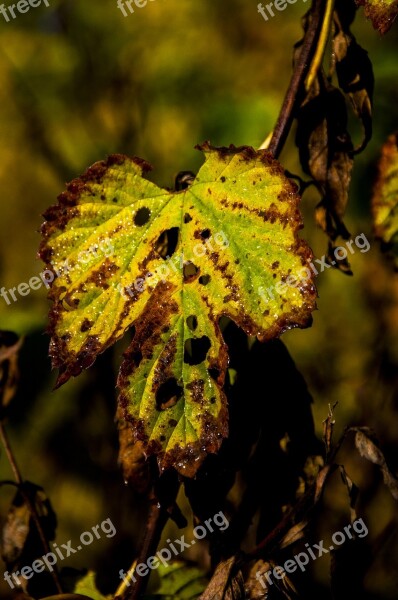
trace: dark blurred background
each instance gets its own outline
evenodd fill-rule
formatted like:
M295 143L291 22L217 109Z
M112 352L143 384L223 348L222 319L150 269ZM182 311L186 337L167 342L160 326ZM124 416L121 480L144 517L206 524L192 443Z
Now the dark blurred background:
M258 14L255 0L156 0L125 18L114 0L50 0L50 7L40 6L7 23L0 14L0 186L2 196L0 230L0 285L8 289L35 276L44 268L36 258L42 212L51 205L69 180L83 172L87 166L113 152L140 156L154 165L153 180L170 188L179 170L197 170L202 160L194 145L208 139L215 145L244 144L258 147L273 128L291 72L292 46L302 35L300 19L308 5L299 0L267 22ZM346 223L353 236L364 232L372 245L368 253L356 252L352 258L353 278L329 269L318 277L319 302L312 329L289 332L282 337L314 397L313 413L317 432L321 437L323 419L327 416L328 404L339 403L336 412L336 438L347 425L368 425L376 431L393 471L398 468L397 447L398 284L392 268L372 236L370 201L375 165L383 140L398 127L397 50L397 25L383 40L359 10L354 30L360 44L369 51L376 77L373 140L356 162ZM119 533L113 540L102 539L67 561L69 566L93 568L100 573L99 583L108 594L120 565L113 557L138 545L145 501L126 489L117 466L117 436L114 421L114 378L124 344L102 357L92 369L53 393L54 377L47 356L48 338L45 334L48 304L44 287L8 305L0 296L0 327L27 336L21 356L22 377L19 392L11 407L8 429L23 476L45 488L59 517L57 541L63 543L110 516ZM379 543L365 580L368 598L392 600L398 597L398 535L386 527L397 510L376 469L359 457L348 443L339 458L363 492L358 511L367 523L370 539ZM348 522L349 512L345 490L336 477L325 498L325 511L318 538L339 529L342 519ZM308 191L301 204L306 226L302 232L318 258L326 252L326 240L314 223L315 192ZM301 173L292 134L280 159L290 172ZM0 487L0 526L4 521L14 491ZM318 585L328 585L328 559L313 564ZM0 480L13 478L4 453L0 453ZM0 593L6 598L10 590L2 580L4 565L0 561ZM273 376L265 367L262 394L267 403L267 379ZM200 560L202 551L198 545L189 557Z

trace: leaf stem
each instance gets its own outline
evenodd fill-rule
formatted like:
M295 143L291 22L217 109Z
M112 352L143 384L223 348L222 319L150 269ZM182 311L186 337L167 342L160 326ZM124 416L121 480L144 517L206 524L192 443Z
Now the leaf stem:
M290 130L295 114L295 110L300 99L299 94L304 83L310 66L310 62L318 42L322 26L323 20L326 14L326 9L328 0L313 0L310 12L310 22L304 37L302 48L293 73L276 125L274 129L271 141L268 147L268 151L276 158L279 156Z
M322 27L314 57L305 82L305 87L307 92L310 90L320 68L321 68L322 62L330 32L333 16L335 0L327 0L325 15L322 25Z
M179 488L178 478L168 477L159 486L152 489L150 497L150 508L143 539L138 557L134 559L131 567L128 572L127 576L134 575L136 566L141 563L146 563L149 557L154 554L158 545L163 530L168 520L173 515L173 509ZM138 600L145 591L148 582L149 576L141 576L137 575L134 585L130 588L131 584L123 582L119 587L114 597L114 600ZM166 487L166 491L161 489Z

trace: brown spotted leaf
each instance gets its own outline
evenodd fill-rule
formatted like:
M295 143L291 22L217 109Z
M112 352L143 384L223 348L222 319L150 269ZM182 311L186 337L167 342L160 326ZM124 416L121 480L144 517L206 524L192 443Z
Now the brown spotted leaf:
M396 18L398 13L398 0L356 0L357 5L364 6L364 9L366 17L371 19L374 27L376 29L382 34L384 34L388 32Z
M227 349L218 323L222 316L228 316L247 333L263 340L270 339L293 327L306 327L310 322L316 294L312 279L303 280L303 268L312 255L310 249L298 236L301 222L295 186L286 178L280 165L266 150L256 151L248 147L213 148L207 143L200 147L207 159L195 179L189 178L181 191L173 192L160 188L141 176L151 167L140 159L117 155L93 166L81 177L71 182L55 206L46 211L40 254L48 268L48 280L56 271L50 292L54 304L50 313L51 353L54 366L60 368L59 385L91 365L99 354L121 337L128 328L134 327L133 341L125 354L118 381L121 392L120 404L146 454L156 454L161 468L173 466L186 475L192 476L208 452L216 453L227 432L227 407L223 387L228 361ZM289 275L301 284L286 285L265 304L260 291L285 281Z

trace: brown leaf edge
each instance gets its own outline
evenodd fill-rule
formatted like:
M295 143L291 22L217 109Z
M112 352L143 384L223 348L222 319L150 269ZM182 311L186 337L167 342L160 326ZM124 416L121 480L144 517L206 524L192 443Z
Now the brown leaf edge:
M39 248L38 256L42 259L48 269L51 269L52 251L48 244L49 239L55 230L64 230L68 223L76 214L75 208L83 192L90 193L90 183L100 184L111 166L132 162L140 166L143 174L153 169L146 161L137 157L131 158L121 154L114 154L88 168L84 174L67 184L66 191L58 195L58 204L50 207L43 215L45 220L41 229L43 240ZM60 300L61 291L51 283L48 298L54 303L49 312L49 325L46 332L51 336L49 353L52 361L52 366L59 369L59 374L55 388L59 387L68 381L71 376L75 377L94 363L97 357L124 335L125 331L120 332L116 324L114 335L104 345L100 344L96 336L88 336L85 345L76 353L71 353L67 347L67 340L56 335L56 327L62 307ZM234 321L249 335L256 335L261 342L280 336L284 332L295 327L306 328L312 324L312 311L316 309L316 289L312 284L311 295L303 309L293 311L280 317L273 327L259 333L258 328L247 315L243 313ZM203 152L217 151L221 158L239 153L248 161L258 157L265 166L272 168L275 175L286 176L280 163L266 150L257 151L248 146L213 147L208 141L195 147ZM307 266L307 262L313 258L313 254L306 242L298 237L298 232L303 226L299 210L300 197L297 192L297 186L286 178L287 189L282 192L283 199L289 199L295 219L294 223L295 227L294 233L295 243L291 250L301 257L303 266Z
M54 231L63 230L76 214L75 209L82 193L90 193L90 183L102 183L109 167L131 161L140 166L144 174L152 168L146 161L136 157L132 158L117 153L92 166L80 177L67 184L66 191L58 195L58 204L49 208L44 214L45 221L42 227L43 241L39 249L39 256L45 263L47 268L51 268L52 250L47 243ZM76 376L93 364L98 356L124 335L125 331L121 332L115 327L116 333L102 346L95 336L89 336L78 353L69 352L66 340L57 336L56 329L61 309L60 298L61 291L51 286L48 297L54 302L49 314L50 353L53 368L60 369L56 387L66 383L71 376ZM127 376L131 374L136 366L136 358L146 344L153 347L154 339L159 337L161 328L165 326L166 316L177 309L175 303L169 299L171 284L159 282L140 317L130 324L135 327L135 335L132 343L125 354L118 380L118 387L124 389ZM207 436L183 451L177 447L166 456L162 455L157 441L144 449L146 456L159 453L159 463L162 469L180 465L185 476L192 477L208 453L217 453L222 441L228 434L228 415L226 398L223 392L223 406L217 421L207 415L203 424ZM248 162L256 158L272 169L274 174L285 177L286 187L280 195L291 203L295 243L290 250L300 257L304 267L313 256L312 251L304 240L298 237L298 232L303 226L299 208L300 197L294 184L288 180L280 163L266 150L257 151L247 146L212 147L209 141L195 147L203 152L217 151L221 159L238 153ZM285 331L295 327L305 328L312 324L311 312L315 309L316 288L311 284L311 295L302 309L295 309L280 317L272 327L259 333L256 324L243 311L234 321L249 335L256 335L262 342L279 336ZM147 443L141 422L132 422L127 410L128 399L121 392L120 401L125 419L131 423L137 441ZM222 342L222 352L213 366L219 370L218 385L223 388L228 361L227 348ZM221 330L216 325L216 333L222 341ZM164 374L160 374L160 384L165 378Z

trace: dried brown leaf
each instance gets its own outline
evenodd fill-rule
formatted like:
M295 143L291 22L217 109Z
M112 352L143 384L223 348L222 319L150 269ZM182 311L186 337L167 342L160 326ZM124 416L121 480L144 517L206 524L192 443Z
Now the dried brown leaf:
M20 562L24 562L24 556L30 555L37 551L37 555L41 554L43 549L40 540L39 536L24 495L18 490L11 504L3 530L2 535L2 558L9 568ZM35 485L29 482L24 482L24 491L29 497L34 504L44 532L48 540L55 539L56 517L49 500L41 487Z
M372 136L372 112L374 81L372 64L367 53L357 42L350 30L350 23L344 16L345 5L341 10L335 10L335 35L333 39L333 50L339 86L349 98L355 113L361 120L364 130L364 137L361 143L353 152L358 153L364 150Z
M343 465L339 465L340 472L343 482L347 489L350 501L350 520L352 524L356 520L357 516L355 508L355 505L358 497L359 491L358 487L354 483L347 474L345 469Z
M283 549L296 542L304 537L305 528L306 528L308 524L308 520L304 520L297 524L292 527L286 534L282 539L279 545L280 549Z
M349 239L349 233L343 221L348 201L348 194L353 163L352 155L353 147L350 136L347 130L347 108L343 94L329 83L322 72L314 83L298 114L298 124L296 136L296 144L299 149L300 160L303 170L312 177L322 195L322 199L317 208L315 214L317 223L328 236L330 241L327 259L329 263L345 272L350 272L348 261L335 261L332 256L335 240L340 236L345 239Z
M394 474L389 469L384 456L378 445L377 441L374 438L373 432L367 428L362 428L360 429L356 429L355 440L355 445L361 456L376 465L379 466L382 472L384 482L389 489L394 499L398 500L398 480Z
M201 595L199 600L227 600L244 600L245 594L243 587L243 579L239 570L236 574L233 573L235 568L236 557L233 556L228 559L219 563L205 592Z

